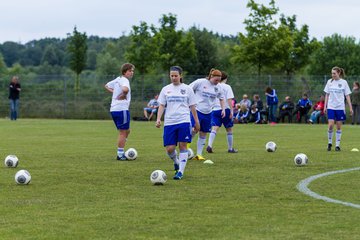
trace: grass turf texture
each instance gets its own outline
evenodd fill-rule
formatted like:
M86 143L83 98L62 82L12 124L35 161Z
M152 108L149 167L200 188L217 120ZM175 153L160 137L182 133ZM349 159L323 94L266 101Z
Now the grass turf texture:
M117 132L111 121L53 120L20 119L16 122L0 119L0 153L3 160L9 154L16 154L20 160L18 168L0 168L0 233L1 239L213 239L357 239L360 228L358 222L360 210L313 199L299 192L295 187L301 179L324 172L360 166L360 153L349 151L354 147L359 148L360 127L348 125L343 126L342 152L327 152L326 125L236 125L234 129L235 147L239 149L239 154L227 154L224 128L217 134L213 154L203 154L214 162L213 166L197 161L189 160L183 181L172 181L173 167L162 145L162 129L156 129L153 122L132 122L132 131L126 147L135 147L139 154L136 161L120 162L115 160ZM310 188L322 195L359 204L359 171L323 177L310 184ZM164 186L153 186L148 178L154 169L165 170L169 179ZM32 176L32 182L26 186L15 185L14 176L19 169L28 169ZM295 167L293 157L300 152L307 154L310 163L304 167ZM275 153L265 152L265 143L269 141L275 141L278 148Z

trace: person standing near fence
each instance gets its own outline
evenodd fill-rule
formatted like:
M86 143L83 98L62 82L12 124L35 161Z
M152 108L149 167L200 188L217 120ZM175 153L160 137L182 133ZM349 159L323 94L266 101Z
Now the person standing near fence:
M111 115L116 127L119 132L117 146L118 144L117 155L116 159L122 161L127 160L124 153L125 144L127 139L130 132L130 116L129 107L131 100L131 90L129 81L133 76L135 68L133 64L129 63L126 63L121 66L121 72L122 76L115 79L105 84L105 88L112 93L112 98L110 110Z
M355 124L355 122L358 126L360 123L360 85L357 81L353 83L353 91L351 95L351 100L354 113L353 112L352 120L352 124Z
M170 78L172 83L162 88L158 99L159 105L158 113L155 127L160 128L161 124L161 118L164 112L166 105L166 110L164 120L164 126L163 141L168 157L173 160L175 173L174 180L181 180L183 177L188 157L187 143L190 143L192 138L192 132L190 116L190 110L192 113L196 122L195 123L194 129L196 133L200 128L199 122L195 106L196 104L196 99L193 90L187 85L182 82L182 68L178 66L172 66L170 69ZM176 147L179 143L179 156L176 151Z
M209 135L208 145L206 149L207 153L213 153L213 143L215 139L218 130L223 124L227 133L228 153L236 153L239 151L233 148L233 133L232 129L233 125L233 111L232 100L234 99L234 95L231 86L226 83L228 77L226 73L222 71L221 81L220 84L223 90L225 107L225 117L221 117L222 110L219 99L217 99L212 111L211 116L211 121L212 129Z
M197 114L199 119L200 125L200 130L197 143L197 155L193 158L196 160L204 160L206 159L202 156L202 152L205 145L206 139L206 135L211 132L211 113L216 102L217 97L220 101L221 111L221 117L225 117L225 108L223 91L220 85L218 84L221 80L222 75L220 70L215 69L211 69L208 78L204 78L198 79L191 83L189 86L194 90L197 102L196 106Z
M276 114L277 110L278 102L278 98L276 92L276 90L271 88L269 85L265 90L266 100L267 100L268 112L269 116L268 119L269 123L275 124L277 120Z
M350 115L352 115L353 111L351 102L350 97L351 91L348 84L346 80L342 79L345 75L344 69L337 67L333 67L331 71L332 78L328 80L324 90L325 94L326 92L325 99L324 112L328 117L328 145L327 150L331 152L332 145L332 141L334 124L336 123L336 129L337 127L336 136L336 144L335 151L340 151L340 144L342 132L341 128L342 122L346 120L345 103L345 97L350 109Z
M18 76L13 76L9 85L9 91L10 109L10 119L13 120L17 120L18 116L19 102L21 87Z

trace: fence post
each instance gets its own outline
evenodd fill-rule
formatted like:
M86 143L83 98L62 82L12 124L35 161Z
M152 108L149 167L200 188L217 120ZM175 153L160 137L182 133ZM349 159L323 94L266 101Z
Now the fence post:
M68 77L64 76L64 88L63 103L63 118L66 119L66 111L67 97L66 92L67 88L66 90L67 87L66 82L66 78Z
M272 84L272 76L270 75L268 75L268 84L271 88Z

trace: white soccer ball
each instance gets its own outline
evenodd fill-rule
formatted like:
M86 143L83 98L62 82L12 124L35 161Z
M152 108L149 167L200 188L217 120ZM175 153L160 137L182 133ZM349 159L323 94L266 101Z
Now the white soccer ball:
M17 184L21 184L24 185L28 184L31 180L31 176L30 173L26 170L22 170L18 171L15 175L15 180Z
M137 158L138 154L136 150L137 149L131 148L129 148L125 153L125 157L129 160L135 160Z
M271 141L269 142L267 142L265 147L266 149L266 151L271 152L275 152L277 148L276 143Z
M161 170L156 170L151 173L150 178L151 182L155 185L163 185L167 180L167 176L165 172Z
M5 166L9 167L13 167L13 168L17 167L19 161L17 157L14 155L8 155L5 159L4 164L5 162Z
M308 158L305 154L301 153L300 153L296 155L294 159L294 161L295 165L300 166L306 165L308 162Z
M190 160L194 157L194 153L192 149L190 148L186 149L188 150L188 160Z

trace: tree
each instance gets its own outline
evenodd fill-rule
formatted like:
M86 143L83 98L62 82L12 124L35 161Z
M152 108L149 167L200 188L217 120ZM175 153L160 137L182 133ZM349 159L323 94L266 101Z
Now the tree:
M314 38L310 40L309 34L309 30L307 25L303 25L300 29L297 29L296 24L296 16L294 15L290 17L286 17L282 14L280 18L281 26L287 28L289 32L292 39L292 45L288 48L288 52L284 60L284 64L282 68L286 73L289 79L292 74L304 67L309 63L311 54L315 50L320 46L316 39Z
M309 65L309 74L318 75L326 75L330 74L331 67L338 66L344 68L347 75L360 75L360 45L356 41L355 37L343 37L339 34L335 34L331 36L324 38L320 48L314 52L311 61Z
M6 73L7 69L6 64L4 61L2 54L0 52L0 74L2 74Z
M48 64L52 66L57 65L61 66L62 58L61 54L55 46L56 45L51 44L49 45L47 45L44 51L41 61L42 65L44 62L48 62Z
M287 29L283 27L276 28L276 21L272 19L278 12L278 8L276 8L274 0L270 0L269 7L255 3L254 0L250 0L247 5L250 10L249 18L244 21L246 28L247 34L245 35L241 33L239 35L239 45L234 46L232 60L235 63L249 63L256 66L258 76L260 76L264 67L275 69L280 68L283 63L281 61L287 53L287 49L290 47L292 42Z
M79 78L81 73L84 69L86 67L86 63L87 41L87 37L86 33L82 33L78 32L76 27L75 25L73 32L73 36L69 35L69 41L67 49L70 54L70 68L75 72L76 76L75 85L74 83L74 88L76 92L80 89L80 80Z
M97 63L96 67L98 74L102 77L112 75L118 75L119 73L119 68L120 64L117 59L111 56L110 53L106 52L103 53L98 55L97 58Z
M155 36L156 32L157 31L153 25L149 27L146 22L141 22L139 26L133 26L133 29L130 35L130 43L125 53L125 58L136 66L136 70L142 75L148 73L155 65L158 61L159 57L159 53L160 39Z
M192 67L197 60L197 59L194 39L190 31L186 35L182 30L177 31L176 28L177 24L177 20L176 15L170 13L167 15L163 15L159 21L161 26L157 32L156 31L155 37L161 38L160 56L161 66L163 70L168 70L170 66L175 65L181 65L185 70Z
M217 44L215 43L217 42L214 35L206 29L199 29L194 26L188 30L192 35L194 39L197 56L197 61L193 66L188 69L189 74L201 74L199 73L205 74L209 70L214 67L219 65Z

